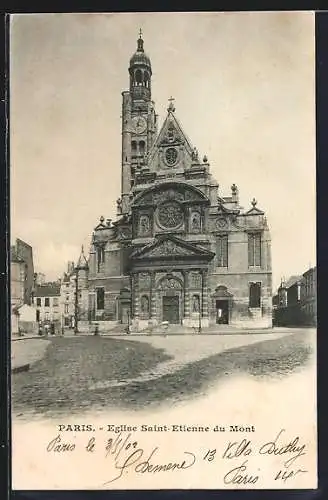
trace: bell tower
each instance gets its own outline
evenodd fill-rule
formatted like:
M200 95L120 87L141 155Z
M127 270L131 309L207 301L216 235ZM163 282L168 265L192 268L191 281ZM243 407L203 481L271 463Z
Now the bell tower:
M157 132L157 118L154 107L154 103L151 99L151 83L152 71L150 59L144 50L144 42L141 30L137 42L137 50L130 59L129 70L129 91L122 92L122 168L121 191L121 204L120 209L122 214L129 213L130 193L135 181L135 173L145 167L147 163L147 155L155 140Z

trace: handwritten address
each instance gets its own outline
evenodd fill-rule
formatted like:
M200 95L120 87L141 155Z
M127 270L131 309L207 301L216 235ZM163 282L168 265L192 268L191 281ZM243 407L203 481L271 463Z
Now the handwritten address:
M162 458L160 447L156 446L146 450L134 437L134 432L122 432L115 434L103 441L97 441L95 437L88 438L83 446L84 452L91 453L100 450L106 460L110 461L110 474L104 481L102 486L119 481L126 472L137 474L147 474L170 473L174 471L182 472L196 467L201 463L218 463L219 467L218 473L222 472L222 480L225 485L256 485L261 478L261 469L252 470L249 464L250 458L271 456L280 457L278 470L272 470L273 479L280 485L290 481L297 476L308 472L302 465L303 459L307 452L307 448L299 436L289 436L285 429L280 429L273 438L259 444L253 444L252 440L243 438L226 443L222 449L214 447L205 451L197 451L190 449L183 449L174 456ZM63 434L59 432L56 436L47 443L45 450L49 453L64 454L77 452L78 447L74 442L63 438Z

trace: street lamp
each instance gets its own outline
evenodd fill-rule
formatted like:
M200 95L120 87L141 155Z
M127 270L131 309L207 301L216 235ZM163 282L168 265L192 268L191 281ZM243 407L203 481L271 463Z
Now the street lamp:
M129 334L130 332L130 312L131 311L127 310L127 322L126 333Z
M76 273L75 284L75 298L74 317L74 333L75 335L78 334L78 306L79 308L78 299L78 265L75 269Z

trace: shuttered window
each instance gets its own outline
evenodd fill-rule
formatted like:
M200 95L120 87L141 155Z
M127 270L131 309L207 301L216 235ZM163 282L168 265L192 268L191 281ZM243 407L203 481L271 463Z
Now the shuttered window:
M227 235L223 235L218 237L217 242L217 266L220 267L228 267L228 237Z
M251 266L261 266L261 234L259 233L251 233L249 234L248 235L248 265Z
M250 283L249 290L249 307L252 308L257 308L261 307L261 285L260 281L255 283Z

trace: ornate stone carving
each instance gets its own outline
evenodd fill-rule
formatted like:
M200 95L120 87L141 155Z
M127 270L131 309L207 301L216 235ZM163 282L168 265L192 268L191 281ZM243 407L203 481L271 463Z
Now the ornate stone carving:
M173 189L166 189L166 190L155 193L154 193L153 197L153 201L156 206L164 201L170 200L183 201L184 201L184 197L183 194Z
M200 232L201 228L201 214L198 212L193 212L191 215L191 231L194 232Z
M165 257L165 256L178 255L184 256L191 255L195 255L195 253L191 250L182 247L177 245L177 244L170 240L168 240L163 242L148 253L147 256L152 257L162 256Z
M132 237L132 233L131 228L127 227L122 227L118 228L118 233L117 237L120 239L128 239Z
M139 276L139 285L140 289L149 289L150 287L150 280L151 278L149 273L140 273Z
M215 225L216 229L220 230L225 229L228 227L228 223L227 219L223 217L220 217L216 220Z
M161 227L169 229L173 229L178 227L183 224L184 217L183 211L179 203L173 202L168 202L160 205L158 209L157 216L158 222Z
M146 235L150 233L150 219L148 215L140 215L139 221L138 234L141 236Z
M200 200L201 198L201 196L197 193L194 191L190 189L187 189L185 192L185 200L190 201Z
M164 290L167 289L181 289L181 284L176 278L172 277L166 277L168 278L164 278L160 283L160 288Z

